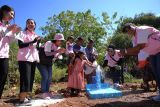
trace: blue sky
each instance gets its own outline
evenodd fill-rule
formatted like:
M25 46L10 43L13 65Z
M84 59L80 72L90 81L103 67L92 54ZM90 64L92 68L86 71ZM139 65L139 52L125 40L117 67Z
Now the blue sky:
M98 17L100 16L102 12L107 12L110 16L113 15L114 12L118 12L118 16L131 17L132 17L136 14L138 14L144 12L144 13L151 12L155 13L156 15L160 15L160 0L0 0L0 6L4 5L8 5L14 8L16 15L15 22L20 26L23 28L25 27L25 23L26 19L31 18L35 19L35 20L37 24L37 28L36 30L37 34L42 35L42 33L39 29L39 27L44 26L45 26L45 21L46 23L48 17L54 15L52 14L57 14L63 11L70 10L77 12L80 11L80 12L85 11L89 9L93 12L91 13L94 14Z

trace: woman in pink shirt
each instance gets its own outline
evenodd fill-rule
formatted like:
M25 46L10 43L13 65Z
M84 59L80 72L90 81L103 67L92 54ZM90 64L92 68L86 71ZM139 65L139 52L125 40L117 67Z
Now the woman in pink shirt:
M61 54L65 52L65 49L60 47L61 46L63 41L64 41L64 37L63 34L59 33L58 33L54 36L54 40L50 41L48 41L43 45L45 46L41 46L39 50L39 54L40 62L37 66L40 72L42 78L41 81L41 98L45 99L49 99L52 98L52 94L50 93L49 92L50 85L52 81L52 69L53 61L60 57L61 55Z
M36 48L37 44L40 40L40 37L36 35L35 31L36 25L35 21L32 19L28 19L26 22L26 27L24 31L19 33L18 42L19 48L17 58L19 67L20 77L20 93L19 97L20 101L20 104L28 103L30 101L27 96L28 96L28 92L32 92L33 84L35 73L36 63L39 62L38 50Z
M160 65L159 67L160 61L160 31L154 28L155 27L145 26L136 26L131 23L126 23L123 28L123 32L128 34L128 35L132 37L132 38L135 42L134 41L134 46L133 48L129 48L127 49L121 50L121 53L124 55L137 55L142 51L150 55L150 61L152 66L153 72L155 76L157 85L158 85L159 91L160 89ZM157 96L153 97L153 100L156 101L160 101L160 94L158 94ZM160 90L159 92L160 93Z
M14 41L15 33L18 33L20 30L20 26L19 28L16 24L10 25L10 21L14 18L15 14L14 9L6 5L5 5L0 8L0 70L1 68L0 73L0 99L1 99L3 91L7 76L8 72L9 62L9 46L12 41L13 39Z

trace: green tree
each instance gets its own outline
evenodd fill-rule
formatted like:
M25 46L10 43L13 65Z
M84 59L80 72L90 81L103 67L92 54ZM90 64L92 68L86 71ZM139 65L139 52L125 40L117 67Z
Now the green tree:
M136 25L145 25L152 26L158 29L160 29L160 23L159 25L160 21L160 17L155 15L156 14L150 13L140 13L142 14L138 14L134 16L134 18L129 17L123 18L122 18L121 22L120 20L116 31L117 32L121 32L122 30L122 26L126 23L134 23Z
M42 27L41 26L41 31L42 29L44 35L46 35L45 39L44 40L52 39L54 34L58 32L60 32L64 34L66 39L69 35L73 35L75 38L79 36L83 37L85 41L89 39L87 38L94 38L92 39L96 40L96 44L98 44L102 41L99 40L104 36L106 35L106 31L104 26L102 26L102 25L98 19L98 18L93 15L92 14L90 10L88 10L85 12L78 12L76 13L72 11L67 10L69 11L64 11L57 15L53 15L52 17L49 17L47 23L46 21L46 26Z
M64 34L65 38L66 38L71 35L72 35L76 38L80 36L83 37L84 41L84 43L86 43L89 37L95 41L95 46L98 51L99 55L98 60L100 62L103 60L104 54L106 50L106 46L104 45L106 41L107 35L109 35L113 32L110 31L113 30L112 24L113 24L111 20L113 20L116 18L117 14L118 13L114 13L111 19L106 12L103 12L102 15L102 19L93 15L92 16L91 10L87 10L86 12L75 12L71 11L67 10L69 11L64 11L58 14L59 15L54 15L48 18L48 21L46 22L46 26L41 27L41 31L42 30L45 37L43 41L43 42L53 39L54 34L59 32ZM85 45L87 44L83 44ZM64 62L63 60L62 62Z

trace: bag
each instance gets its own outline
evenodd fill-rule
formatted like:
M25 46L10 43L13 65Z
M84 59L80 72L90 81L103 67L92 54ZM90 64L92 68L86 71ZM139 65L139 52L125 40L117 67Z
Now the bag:
M46 56L44 49L44 47L40 47L39 50L39 54L40 64L51 66L52 65L52 61L54 57L54 55L52 56Z
M111 56L109 55L112 60L116 62L116 64L120 65L121 61L121 57L118 61L116 60Z

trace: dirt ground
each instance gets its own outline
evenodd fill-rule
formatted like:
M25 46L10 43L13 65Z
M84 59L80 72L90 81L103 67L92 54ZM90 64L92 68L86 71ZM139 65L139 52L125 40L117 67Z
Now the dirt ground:
M156 102L151 100L151 96L152 97L156 95L156 92L146 92L138 87L141 86L137 83L135 84L126 84L124 85L124 89L122 90L123 94L123 96L119 98L114 98L102 99L98 99L94 100L90 99L86 96L85 92L83 92L82 91L81 96L77 97L64 97L65 100L62 102L50 105L48 106L51 107L160 107L160 102ZM2 101L0 101L0 107L11 107L13 106L13 102L8 101L13 98L9 97L4 98L6 99ZM60 87L65 87L66 85L66 83L56 83L58 84L53 84L53 86ZM57 91L57 93L62 93L61 91Z

